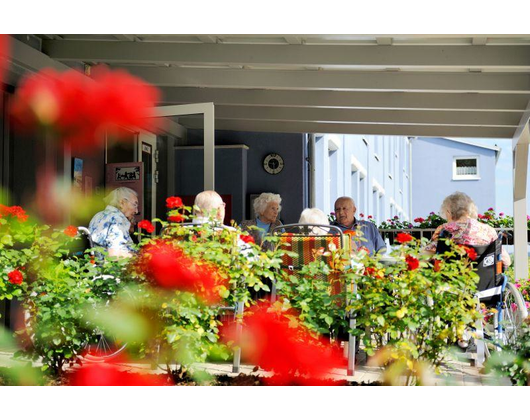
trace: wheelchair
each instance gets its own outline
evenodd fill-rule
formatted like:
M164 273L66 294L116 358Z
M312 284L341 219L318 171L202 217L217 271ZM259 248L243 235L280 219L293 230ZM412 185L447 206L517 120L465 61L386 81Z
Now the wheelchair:
M490 356L490 349L499 351L515 343L519 336L524 319L529 315L523 297L519 290L510 282L504 273L501 257L501 249L503 235L502 231L496 240L488 245L480 246L467 246L476 250L477 258L473 263L475 270L479 277L476 296L477 300L477 309L487 311L490 315L478 321L475 330L477 350L474 361L477 366L482 366L486 358ZM446 241L451 237L448 232L442 231L437 245L436 254L443 254L451 249Z
M127 343L120 340L110 334L104 332L98 328L94 332L94 338L85 344L85 359L94 362L105 362L113 359L122 354L127 347ZM91 260L96 265L102 263L95 251L96 246L92 238L89 230L85 227L80 226L78 229L79 234L77 244L73 249L73 256L82 257L85 252L89 252ZM113 282L120 283L120 279L110 275L101 274L93 278L94 283L100 279L106 282ZM105 304L109 305L112 294L112 292L104 291L102 293L108 295L108 299Z
M329 263L329 258L319 254L320 249L328 250L330 245L338 249L349 251L351 246L351 239L349 235L343 233L337 226L310 224L289 224L279 226L272 231L271 235L280 236L279 246L281 250L287 251L282 257L281 270L288 275L298 276L300 271L304 266L318 258L322 258L324 262ZM348 362L347 373L350 377L354 374L355 362L355 351L357 347L356 337L340 328L331 328L330 334L339 340L348 342ZM319 278L329 281L330 294L334 295L342 293L340 278L322 273ZM355 319L351 313L347 313L346 316L350 329L355 329ZM271 301L275 301L277 297L276 284L273 282ZM356 285L352 284L353 295L356 295ZM293 252L294 256L288 255L287 252Z

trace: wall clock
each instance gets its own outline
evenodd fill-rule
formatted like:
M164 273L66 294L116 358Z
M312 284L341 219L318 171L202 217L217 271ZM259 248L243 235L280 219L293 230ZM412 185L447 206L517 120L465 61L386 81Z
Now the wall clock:
M284 166L284 160L280 155L275 153L271 153L266 156L263 162L263 166L266 172L274 175L279 173L283 170Z

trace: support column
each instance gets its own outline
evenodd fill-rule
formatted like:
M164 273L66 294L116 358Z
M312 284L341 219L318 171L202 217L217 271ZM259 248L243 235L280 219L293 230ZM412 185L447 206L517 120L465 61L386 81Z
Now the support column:
M205 108L204 115L204 190L215 190L215 152L214 129L214 123L215 119L213 103L209 103Z
M528 256L527 249L528 245L527 238L527 199L526 195L527 185L528 155L530 136L527 124L522 133L519 140L514 149L513 160L514 169L513 171L514 193L514 249L515 279L528 278Z

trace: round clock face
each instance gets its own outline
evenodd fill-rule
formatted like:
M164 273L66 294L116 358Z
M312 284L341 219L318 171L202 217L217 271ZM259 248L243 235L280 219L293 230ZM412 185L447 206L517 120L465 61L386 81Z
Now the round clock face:
M268 154L265 158L263 162L263 166L265 170L266 171L271 174L277 174L281 172L283 170L284 164L283 158L280 155L272 153L273 154Z

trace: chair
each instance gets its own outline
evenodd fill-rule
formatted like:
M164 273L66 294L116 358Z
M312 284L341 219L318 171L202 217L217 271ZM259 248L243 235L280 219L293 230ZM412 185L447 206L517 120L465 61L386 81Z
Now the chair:
M478 310L481 311L481 303L490 309L495 309L492 331L485 331L483 321L479 320L476 327L477 343L476 363L479 367L484 363L486 356L490 354L485 340L493 341L494 347L501 351L503 346L511 344L516 340L523 321L528 315L524 300L518 289L508 281L507 277L503 272L503 266L501 258L502 240L503 236L502 231L496 240L488 245L480 246L468 246L477 252L477 258L472 264L479 277L476 296ZM451 234L442 230L437 246L436 253L442 254L450 250L447 240Z
M334 245L337 249L350 250L351 239L348 234L344 234L337 226L306 224L289 224L280 226L274 229L270 235L279 235L279 248L282 250L295 253L293 257L285 253L282 256L282 261L281 266L282 270L288 274L297 276L300 270L306 265L315 260L317 254L324 262L329 263L329 257L321 255L317 252L320 248L328 250L330 245ZM347 374L351 376L354 372L356 341L356 337L348 332L348 363ZM342 292L341 287L340 276L334 275L330 276L322 273L321 278L329 281L331 294L337 294ZM351 313L348 313L349 323L350 330L355 328L355 319ZM271 301L276 300L276 286L273 282ZM356 292L356 285L352 284L353 295L355 296Z

